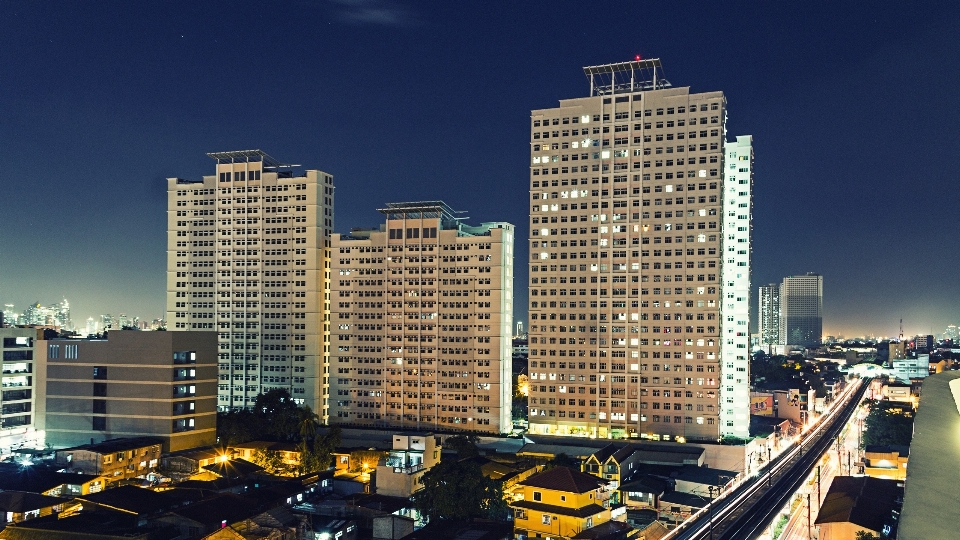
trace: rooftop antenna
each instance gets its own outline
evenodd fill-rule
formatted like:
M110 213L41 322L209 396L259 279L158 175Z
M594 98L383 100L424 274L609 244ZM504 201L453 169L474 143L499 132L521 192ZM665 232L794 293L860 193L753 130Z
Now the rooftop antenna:
M899 336L899 341L902 342L904 337L903 330L902 318L900 319Z

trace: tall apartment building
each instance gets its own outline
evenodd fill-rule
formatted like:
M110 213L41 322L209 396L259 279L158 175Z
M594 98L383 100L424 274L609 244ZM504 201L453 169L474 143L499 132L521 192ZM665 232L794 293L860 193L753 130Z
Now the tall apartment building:
M470 227L442 201L393 203L380 210L385 216L385 224L374 230L355 229L348 235L333 234L332 310L335 328L331 346L330 423L364 426L505 433L511 430L514 225L497 221Z
M44 367L36 356L36 344L43 336L43 329L28 327L2 327L0 331L0 349L3 361L2 378L2 392L0 392L0 453L6 454L13 448L24 446L30 448L42 448L44 442L42 436L35 428L37 417L37 390L41 385L38 379Z
M780 326L779 337L782 345L790 345L804 347L815 347L820 345L822 337L822 276L815 273L808 273L804 275L785 277L780 287Z
M532 433L674 440L710 440L748 435L748 329L752 195L752 144L749 136L725 142L726 101L722 92L692 93L688 87L673 88L662 76L660 60L652 59L583 68L591 86L588 97L561 100L559 107L531 111L530 307L529 312L530 429Z
M39 364L46 366L38 385L38 427L45 430L47 443L59 448L130 437L160 437L164 451L176 451L215 444L216 440L217 374L217 339L214 331L191 332L181 331L153 332L113 330L103 339L54 339L38 342Z
M780 321L780 284L776 283L765 285L759 287L758 304L758 333L760 336L760 344L769 350L771 346L781 344L779 339Z
M329 319L329 239L333 224L334 185L332 175L315 169L294 173L294 165L283 164L260 150L208 153L216 162L214 174L198 180L168 179L168 222L167 319L170 330L217 330L219 337L219 371L218 406L221 411L252 406L258 393L281 387L325 418L326 374Z

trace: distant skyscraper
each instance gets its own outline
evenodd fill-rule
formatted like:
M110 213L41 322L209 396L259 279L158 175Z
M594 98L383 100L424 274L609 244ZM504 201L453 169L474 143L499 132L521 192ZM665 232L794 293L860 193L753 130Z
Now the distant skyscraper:
M662 76L660 60L650 59L583 68L590 84L590 96L561 100L558 108L535 110L531 113L530 213L529 418L531 433L664 440L716 440L721 437L747 437L749 424L748 368L752 190L752 141L748 135L726 143L726 100L721 91L692 94L688 87L673 88Z
M85 331L87 335L96 334L97 332L97 324L95 320L91 317L89 317L86 322Z
M349 234L333 235L332 287L334 332L331 344L331 382L330 423L364 426L456 430L504 433L511 431L512 379L512 342L514 225L495 221L469 226L442 201L391 203L380 210L386 217L385 224L375 230L356 229Z
M948 325L945 330L943 334L943 340L950 340L955 344L960 337L960 333L958 333L958 327L954 325Z
M807 347L815 347L820 345L822 337L822 276L815 273L807 273L806 275L785 277L780 288L780 344Z
M111 314L104 314L100 316L100 327L102 331L106 331L112 329L120 329L116 326L116 322Z
M42 306L39 302L29 305L23 315L22 324L46 326L55 326L67 330L72 330L73 326L70 316L70 308L67 299L61 301L56 303L51 306Z
M780 284L771 284L760 286L758 298L758 333L760 337L760 345L770 352L770 346L780 344L779 334L780 326Z
M325 345L329 331L329 240L333 222L334 186L332 176L316 169L295 174L293 165L284 164L259 150L209 153L216 162L214 174L198 180L168 179L167 329L174 330L217 330L219 335L219 410L251 407L259 393L284 388L297 400L312 407L325 421L327 386Z

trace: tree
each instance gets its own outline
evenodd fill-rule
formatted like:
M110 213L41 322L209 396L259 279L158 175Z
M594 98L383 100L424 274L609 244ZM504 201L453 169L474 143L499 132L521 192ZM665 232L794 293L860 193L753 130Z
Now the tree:
M890 538L888 536L881 533L879 536L865 530L861 530L856 532L855 540L887 540Z
M908 446L912 440L913 432L913 410L908 404L888 401L875 401L870 406L870 411L865 422L865 427L862 438L863 447L870 445L897 445Z
M228 446L252 440L256 438L259 430L255 416L251 410L242 409L235 411L219 412L217 415L217 435L218 443L223 446Z
M454 461L443 461L426 472L422 477L423 489L414 494L412 498L414 506L421 514L429 517L430 521L445 520L463 521L476 517L501 520L507 515L507 506L503 498L502 485L484 476L478 464L471 460L458 460Z
M313 412L309 405L303 405L299 411L299 432L301 439L301 450L305 452L308 447L308 443L312 443L316 437L317 429L320 423L319 416Z
M258 394L253 407L253 412L258 421L260 436L264 435L284 441L296 441L299 433L301 414L300 408L285 389L274 389L264 393Z
M267 473L275 475L283 475L288 472L288 468L284 463L280 452L267 450L263 448L259 448L254 453L252 457L253 463L262 467Z
M443 446L456 452L459 460L475 457L479 455L479 450L477 446L479 442L479 436L473 434L459 435L447 438L444 442Z

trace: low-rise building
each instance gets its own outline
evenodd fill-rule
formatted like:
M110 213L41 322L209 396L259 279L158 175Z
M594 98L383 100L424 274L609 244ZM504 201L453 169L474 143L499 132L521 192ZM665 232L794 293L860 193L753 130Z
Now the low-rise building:
M890 401L913 402L912 392L911 391L912 385L908 383L895 382L891 382L882 385L881 392L882 399Z
M299 466L301 459L301 452L300 448L296 443L286 442L252 441L244 443L238 443L228 447L228 453L235 458L239 458L251 462L256 462L259 455L270 453L276 453L279 457L284 466L291 468Z
M894 375L897 379L907 382L912 379L923 378L929 376L929 354L921 354L913 358L909 358L895 359L891 360Z
M607 482L597 477L565 467L556 467L532 476L519 484L523 488L522 499L509 503L514 513L514 537L546 537L562 540L569 540L611 520L611 510L599 504L602 490Z
M121 437L153 436L162 438L163 450L173 452L185 449L213 445L216 440L217 359L217 334L213 332L174 332L110 331L105 339L54 339L41 342L38 346L37 355L45 366L45 410L37 427L45 430L47 443L55 447L71 446Z
M581 471L605 479L616 487L632 475L634 467L639 460L640 454L634 446L626 444L617 445L612 443L592 454L581 465Z
M61 512L65 506L72 499L43 495L29 492L17 491L2 491L0 495L0 528L9 523L17 523L31 519Z
M906 477L909 450L909 446L891 445L887 446L871 445L864 448L864 474L871 477L883 479L890 479L903 481Z
M98 492L104 489L106 481L100 475L57 472L54 468L41 465L30 466L27 470L17 463L0 463L0 491L20 491L52 496L73 497Z
M159 464L163 439L156 437L141 437L109 440L99 443L83 445L56 451L55 459L58 466L74 470L86 474L102 476L110 483L132 478L145 478L150 474L155 472Z
M409 497L414 493L422 488L422 477L425 472L440 462L441 447L440 438L430 433L405 433L393 435L393 446L386 457L376 467L376 490L378 494L397 497Z

